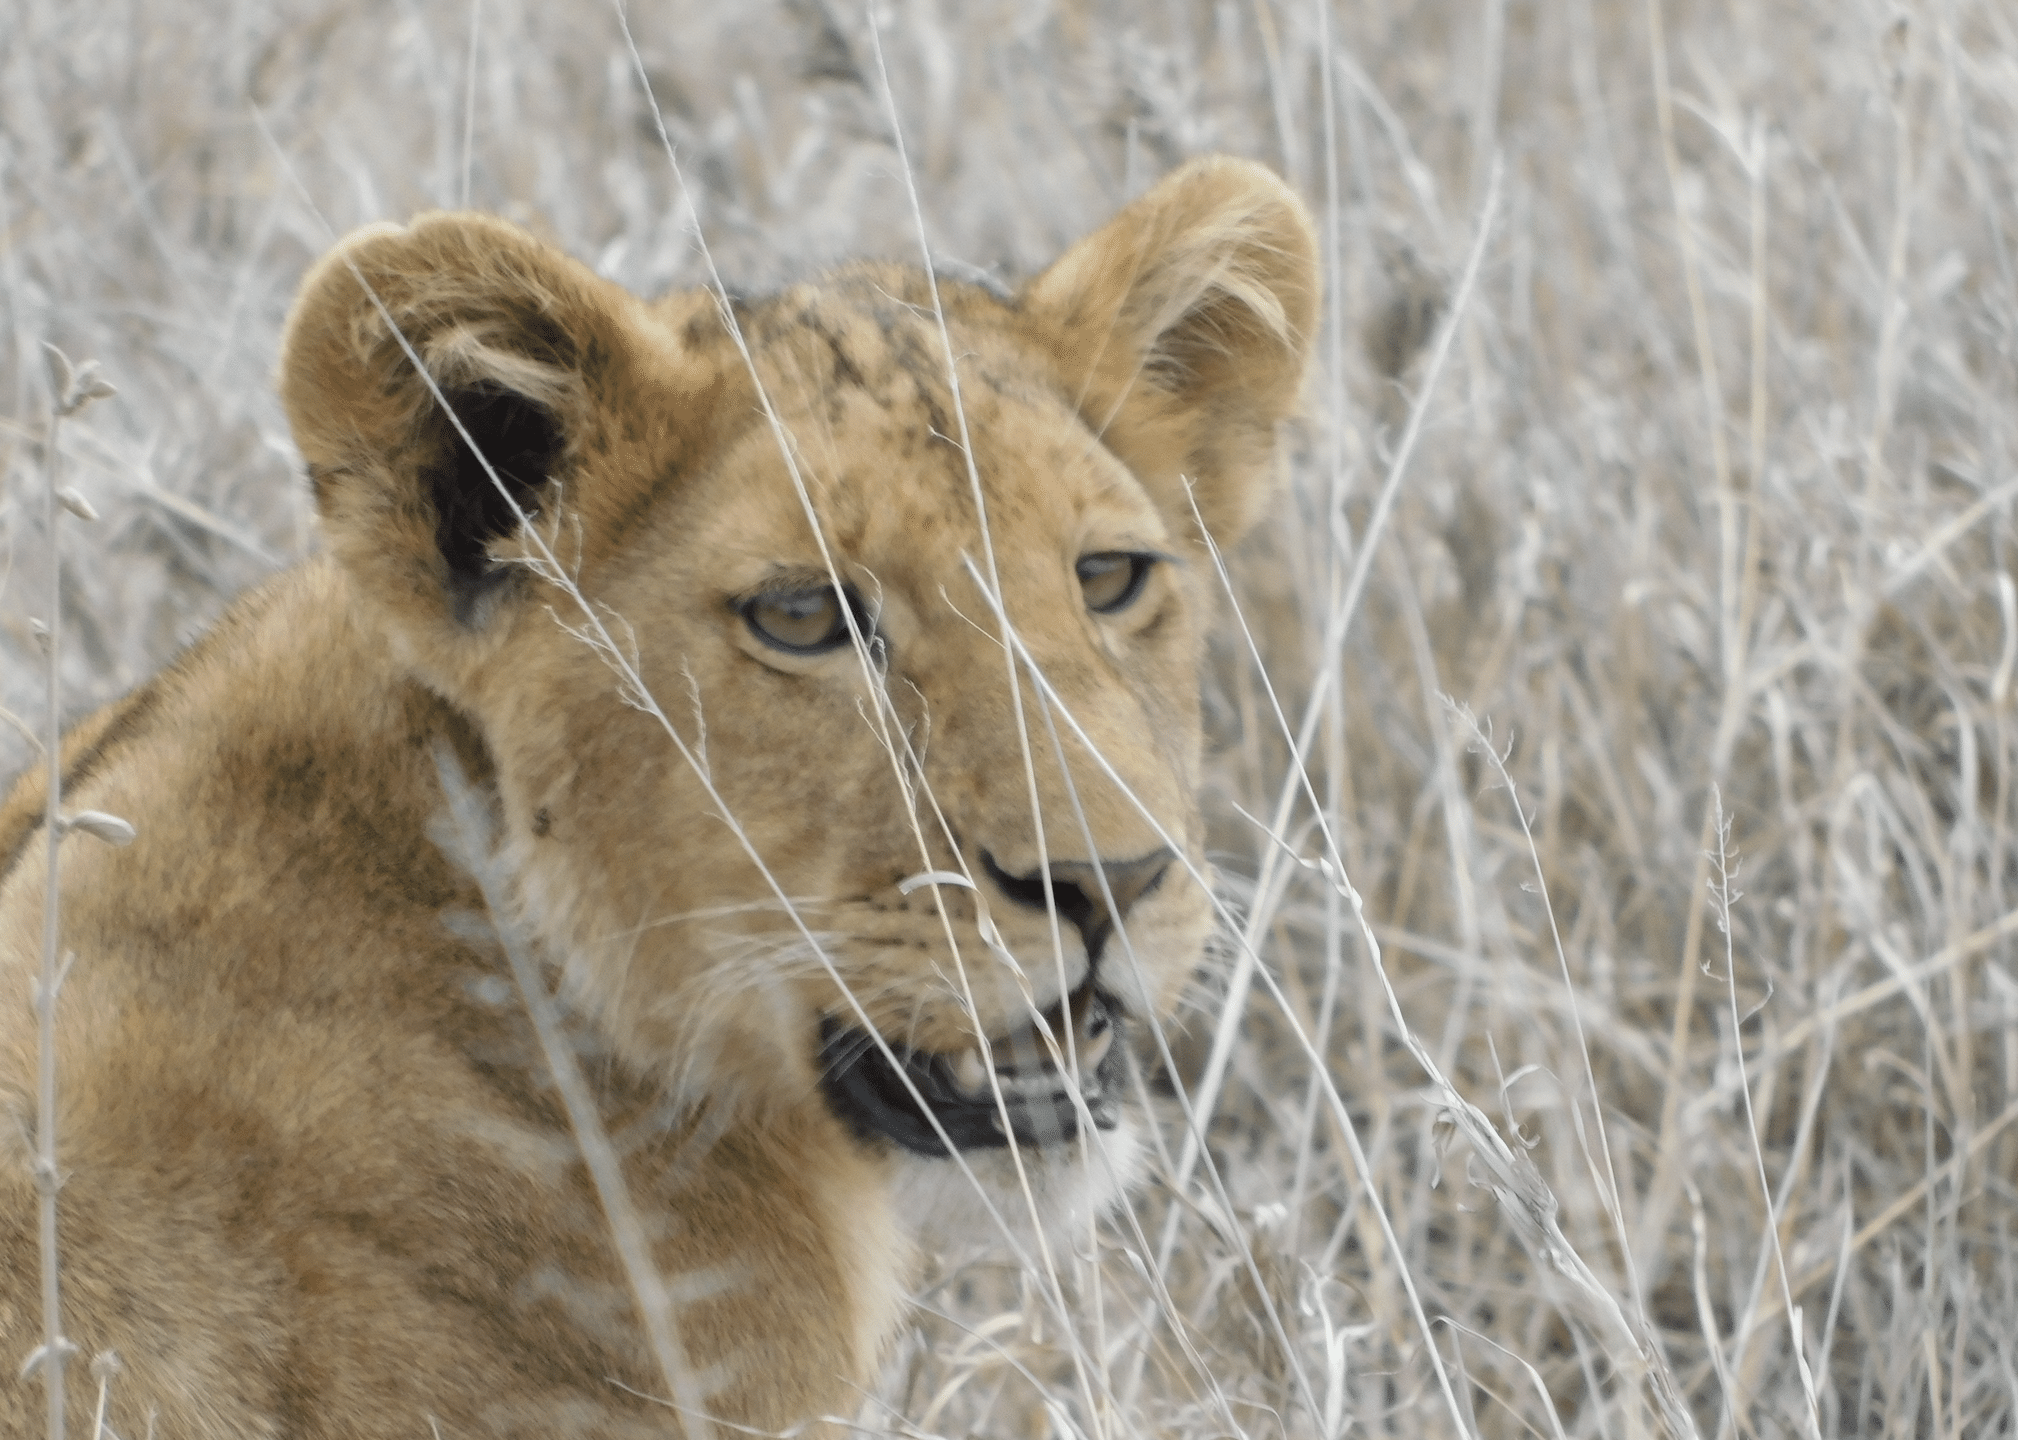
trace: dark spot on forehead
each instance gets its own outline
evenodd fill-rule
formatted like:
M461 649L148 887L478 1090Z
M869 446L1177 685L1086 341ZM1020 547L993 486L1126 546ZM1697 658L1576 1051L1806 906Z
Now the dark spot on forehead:
M833 358L832 379L836 385L854 389L866 389L869 385L866 377L841 336L822 322L816 313L807 311L808 328L828 345Z

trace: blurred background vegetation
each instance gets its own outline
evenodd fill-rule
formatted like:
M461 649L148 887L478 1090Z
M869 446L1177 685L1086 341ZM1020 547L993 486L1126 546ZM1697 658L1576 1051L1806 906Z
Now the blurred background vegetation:
M2018 10L1995 0L1229 0L896 0L878 13L887 98L867 11L840 3L641 4L615 9L506 0L280 0L264 4L0 0L0 703L25 717L42 681L28 622L50 558L38 517L48 406L41 342L102 362L121 394L63 429L64 469L104 518L66 537L67 696L78 714L158 668L243 586L317 547L314 517L270 383L280 325L301 271L351 225L463 204L506 214L642 293L702 283L697 227L731 285L760 290L853 253L917 258L891 116L902 124L935 258L1025 275L1185 156L1223 150L1274 164L1305 194L1324 234L1328 315L1275 522L1229 560L1251 650L1229 604L1211 692L1218 859L1238 922L1156 1089L1210 1094L1210 1166L1188 1166L1172 1098L1165 1174L1066 1276L1082 1327L1060 1337L1027 1276L944 1258L866 1426L939 1435L1994 1435L2017 1429L2018 836L2013 836L2018 648ZM0 727L0 769L36 753L19 724Z

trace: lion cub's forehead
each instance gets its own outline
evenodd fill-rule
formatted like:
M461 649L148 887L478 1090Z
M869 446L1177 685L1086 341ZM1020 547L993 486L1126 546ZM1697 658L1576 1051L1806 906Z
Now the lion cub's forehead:
M1055 372L1041 351L1018 339L1015 303L975 286L942 279L935 290L923 272L894 265L855 265L792 288L754 306L744 327L760 371L782 406L819 412L861 398L892 412L910 411L949 439L957 434L959 422L948 372L948 354L959 357L962 399L968 406L990 395L1028 400L1057 395Z
M938 311L923 273L894 266L857 266L751 306L742 321L758 379L791 442L794 464L787 466L767 425L743 439L735 483L756 485L765 522L744 536L746 545L801 548L812 540L792 472L795 468L831 545L863 565L942 570L977 552L981 528L974 495L978 483L991 537L1069 560L1083 542L1110 548L1154 548L1166 544L1164 525L1147 495L1077 414L1049 355L1019 332L1013 304L974 286L941 280ZM958 392L948 375L948 352L958 358Z

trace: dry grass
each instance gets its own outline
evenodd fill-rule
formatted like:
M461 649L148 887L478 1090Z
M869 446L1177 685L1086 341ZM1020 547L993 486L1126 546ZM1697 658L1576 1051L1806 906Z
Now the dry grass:
M1174 1058L1187 1081L1210 1080L1221 1015L1230 1019L1205 1162L1187 1165L1172 1101L1172 1174L1076 1266L1082 1341L1112 1390L1082 1387L1031 1276L968 1267L935 1275L876 1422L948 1435L1640 1435L1693 1422L1703 1436L2008 1434L2018 1427L2018 1279L2008 1217L2018 1165L2018 713L2018 586L2018 15L2002 0L1905 7L1854 0L1600 0L1132 5L903 2L883 36L934 250L982 266L1028 271L1182 155L1221 148L1278 164L1322 220L1332 307L1279 526L1229 560L1265 674L1232 624L1217 656L1215 810L1227 891L1262 963L1237 1007L1201 1005ZM691 189L676 187L610 12L512 1L95 8L13 0L0 13L0 521L10 559L0 621L5 706L30 714L41 680L28 625L47 560L37 507L45 339L102 362L122 393L65 428L66 472L106 520L66 541L67 695L78 712L144 677L247 582L316 543L268 376L291 285L336 230L465 200L524 221L641 291L698 282L694 212L730 281L758 288L849 252L915 255L912 221L860 12L819 2L631 15ZM1474 293L1451 305L1499 157L1503 168ZM1303 741L1309 788L1295 779L1276 700ZM1413 404L1426 394L1414 453L1392 464ZM1448 359L1432 378L1433 335L1450 315ZM33 755L9 730L7 769Z

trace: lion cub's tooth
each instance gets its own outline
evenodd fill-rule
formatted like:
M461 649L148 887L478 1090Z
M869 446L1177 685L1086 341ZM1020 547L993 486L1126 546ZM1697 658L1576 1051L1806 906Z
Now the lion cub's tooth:
M960 1091L969 1096L977 1096L988 1091L988 1068L977 1048L969 1048L959 1053L952 1061L953 1080Z
M1098 1068L1113 1044L1115 1029L1110 1024L1096 1035L1080 1038L1076 1044L1076 1057L1081 1075L1089 1075Z

